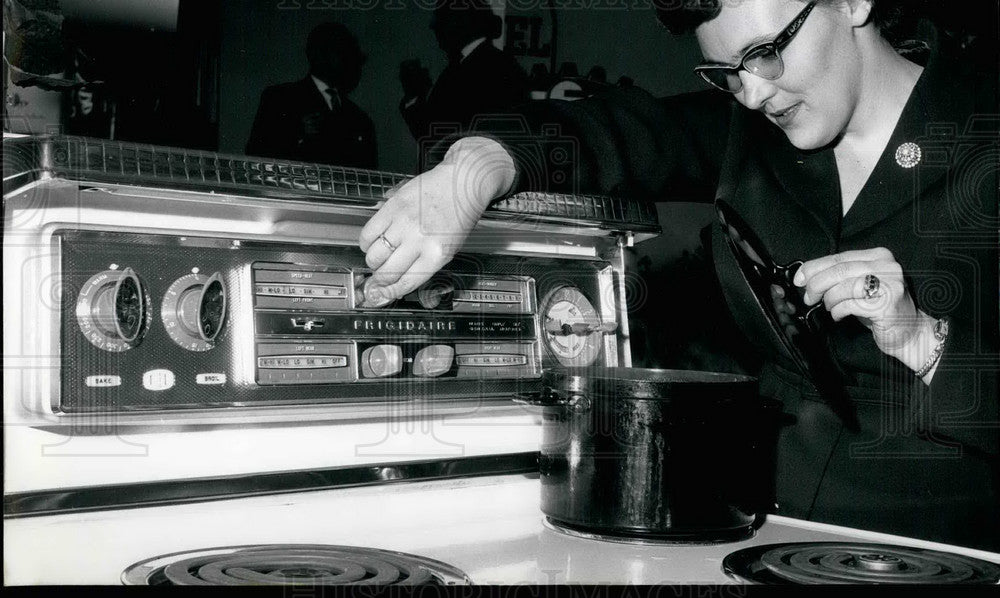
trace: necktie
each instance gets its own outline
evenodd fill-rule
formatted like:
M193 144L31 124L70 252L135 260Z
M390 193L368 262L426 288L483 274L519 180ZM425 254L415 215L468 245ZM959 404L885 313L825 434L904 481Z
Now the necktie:
M341 106L341 100L338 91L334 88L330 87L325 90L326 94L330 97L330 110L338 110Z

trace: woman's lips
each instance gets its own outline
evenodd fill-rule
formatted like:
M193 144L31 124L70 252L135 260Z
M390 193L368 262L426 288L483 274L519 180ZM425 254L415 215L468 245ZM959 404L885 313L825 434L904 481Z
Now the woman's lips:
M798 102L784 109L776 111L768 111L768 115L778 126L783 128L789 126L795 117L801 104L802 103Z

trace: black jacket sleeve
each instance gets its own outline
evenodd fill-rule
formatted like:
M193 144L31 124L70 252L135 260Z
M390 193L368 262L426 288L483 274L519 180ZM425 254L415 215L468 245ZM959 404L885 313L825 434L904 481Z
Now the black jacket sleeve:
M966 450L989 455L995 462L1000 453L1000 432L996 427L1000 422L1000 405L998 401L998 370L995 328L982 327L964 318L950 317L950 332L930 387L922 385L916 397L929 415L931 432L944 440L953 439L961 443ZM995 299L991 307L996 308ZM995 319L990 319L995 326Z
M518 176L513 191L539 191L620 195L649 200L710 201L714 198L734 104L731 98L715 92L699 92L658 99L638 88L614 89L584 100L535 102L522 107L516 114L522 120L516 132L487 131L504 144L515 160Z

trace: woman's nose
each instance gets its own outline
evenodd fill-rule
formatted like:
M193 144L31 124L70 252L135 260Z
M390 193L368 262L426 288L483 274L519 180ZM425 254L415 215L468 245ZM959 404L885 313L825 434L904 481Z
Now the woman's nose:
M767 100L771 98L776 93L776 88L773 82L745 71L738 73L742 83L742 90L737 95L737 100L749 109L755 110L759 110Z

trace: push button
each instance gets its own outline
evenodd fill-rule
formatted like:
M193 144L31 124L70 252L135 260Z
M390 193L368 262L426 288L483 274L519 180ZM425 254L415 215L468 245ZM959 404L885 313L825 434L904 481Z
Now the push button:
M357 296L356 305L365 308L375 309L383 307L393 302L393 298L386 294L384 288L377 286L371 282L373 277L367 277L357 291Z
M451 346L445 345L432 345L419 350L414 358L413 365L413 375L419 377L436 377L448 372L451 368L454 356L454 350Z
M361 360L362 372L363 377L368 378L386 377L398 374L402 369L402 352L400 347L395 345L378 345L364 350Z
M175 376L172 371L163 369L146 371L143 376L143 385L145 389L152 391L162 391L173 387L175 382Z
M420 287L416 293L418 301L423 308L428 309L435 309L440 305L443 299L453 293L455 290L454 284L445 278L437 277Z

